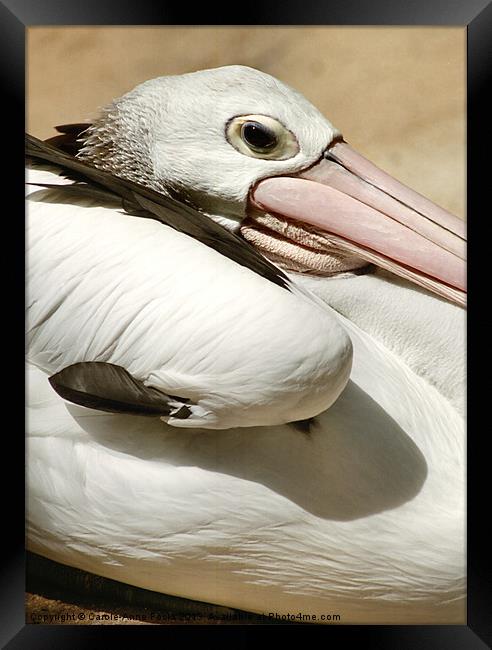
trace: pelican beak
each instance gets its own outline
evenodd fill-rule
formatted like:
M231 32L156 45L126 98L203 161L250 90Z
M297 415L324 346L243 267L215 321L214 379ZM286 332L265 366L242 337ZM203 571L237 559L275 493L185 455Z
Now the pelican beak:
M251 201L256 208L304 224L322 234L338 251L350 253L386 269L460 305L466 303L466 235L464 222L390 176L359 154L344 141L337 141L326 150L321 160L308 169L294 176L271 177L259 182L252 190Z

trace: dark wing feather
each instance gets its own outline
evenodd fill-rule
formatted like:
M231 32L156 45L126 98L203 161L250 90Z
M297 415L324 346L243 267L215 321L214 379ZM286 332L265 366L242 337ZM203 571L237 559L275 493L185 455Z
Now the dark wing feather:
M146 386L143 382L136 379L121 366L102 362L82 362L68 366L49 378L49 382L54 389L63 399L82 406L107 412L149 416L171 415L179 419L185 419L192 414L186 403L190 403L188 399L168 395L155 388Z
M47 143L71 155L75 156L83 146L83 141L79 137L92 125L89 123L77 123L57 126L55 128L61 135L54 136L46 140Z
M290 280L282 271L267 260L247 242L237 235L227 230L194 208L127 179L123 179L84 163L70 155L26 133L26 154L32 161L49 163L58 167L63 175L85 185L109 192L122 200L122 207L130 214L157 220L197 240L237 263L251 270L280 287L289 289ZM61 191L70 185L57 188Z

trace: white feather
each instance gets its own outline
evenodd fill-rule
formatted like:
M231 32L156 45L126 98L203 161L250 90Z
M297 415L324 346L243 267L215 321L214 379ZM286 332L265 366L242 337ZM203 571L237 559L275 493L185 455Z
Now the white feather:
M64 404L56 395L29 416L29 545L34 551L67 564L148 589L262 613L340 613L342 622L446 622L462 620L464 613L464 485L463 432L461 419L446 400L387 350L353 327L349 328L355 348L353 377L339 400L318 418L310 438L287 426L231 429L227 431L178 430L154 419L107 415ZM46 392L46 377L35 368L28 385Z
M307 418L330 406L348 381L351 362L351 341L334 319L314 303L265 280L191 238L152 220L125 215L113 208L88 207L60 195L56 190L38 190L28 196L28 336L30 361L51 374L79 361L102 361L120 365L137 378L170 394L186 398L196 403L188 420L169 418L174 426L224 428L262 424L275 424ZM58 176L31 170L30 182L56 182Z

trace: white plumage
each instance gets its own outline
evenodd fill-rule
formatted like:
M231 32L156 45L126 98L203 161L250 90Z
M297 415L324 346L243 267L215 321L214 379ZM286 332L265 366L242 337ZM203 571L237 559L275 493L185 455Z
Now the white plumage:
M292 273L293 292L280 288L171 228L84 200L30 187L28 207L29 236L28 505L28 548L51 559L148 589L262 613L340 613L342 623L460 622L464 619L465 559L464 549L463 310L385 273L318 278ZM268 175L297 171L313 163L336 132L299 94L255 71L237 67L174 78L169 85L182 114L150 101L168 90L164 79L148 83L145 104L166 130L165 138L143 111L140 120L118 121L113 108L113 123L144 130L149 144L139 154L147 156L141 180L165 190L166 175L158 171L174 161L187 196L209 190L203 211L235 228L245 209L248 188ZM135 377L197 403L187 421L102 413L63 401L50 386L46 376L78 361L104 361L122 365ZM225 116L276 111L276 115L298 136L301 152L290 161L259 161L217 144L216 164L207 181L202 155L213 155ZM315 416L309 437L284 423ZM65 182L48 171L32 171L33 182ZM187 92L203 97L203 107L183 102ZM220 75L239 80L236 88L223 83ZM182 123L187 153L178 150ZM217 175L224 179L219 192L212 192ZM202 181L191 170L199 159ZM192 118L199 113L201 126L192 127ZM145 177L151 167L159 183Z
M292 293L267 281L183 234L154 221L119 214L115 209L75 206L71 196L68 211L66 201L52 190L40 192L50 203L30 201L28 240L31 250L28 267L29 337L30 361L51 375L72 363L88 360L109 362L125 367L131 374L164 391L193 400L192 417L185 420L170 419L175 426L224 428L300 420L330 406L347 383L351 362L351 341L333 317L306 297ZM32 182L56 182L58 177L46 172L34 172L29 177Z

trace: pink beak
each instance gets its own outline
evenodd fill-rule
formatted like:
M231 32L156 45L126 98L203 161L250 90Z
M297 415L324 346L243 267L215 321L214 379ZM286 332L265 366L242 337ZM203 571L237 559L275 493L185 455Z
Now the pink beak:
M337 141L327 149L322 160L306 171L291 177L272 177L259 182L251 194L252 202L264 212L276 213L286 218L307 224L324 234L337 249L356 255L424 287L429 290L458 304L466 305L466 235L464 222L402 184L374 165L344 142Z

